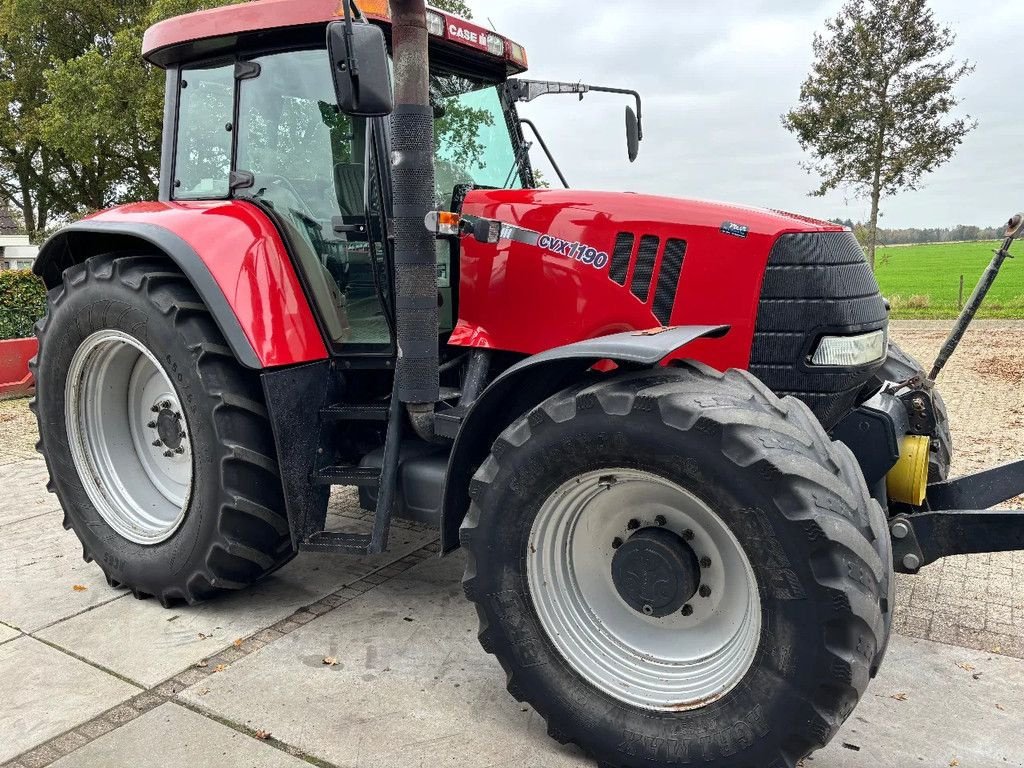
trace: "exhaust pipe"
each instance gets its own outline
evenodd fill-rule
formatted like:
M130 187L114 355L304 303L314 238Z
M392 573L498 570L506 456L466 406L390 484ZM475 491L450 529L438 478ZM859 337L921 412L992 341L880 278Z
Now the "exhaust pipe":
M425 215L435 207L433 110L430 104L428 43L425 0L390 0L395 84L395 107L392 117L392 153L391 158L395 255L395 291L397 350L395 391L401 402L405 404L415 430L424 439L432 439L434 407L439 398L439 322L435 240L424 224Z

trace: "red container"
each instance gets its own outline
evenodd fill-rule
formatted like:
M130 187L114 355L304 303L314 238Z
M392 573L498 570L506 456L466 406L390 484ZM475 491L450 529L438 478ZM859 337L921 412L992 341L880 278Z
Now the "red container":
M4 399L29 395L34 389L34 380L28 368L28 363L37 353L37 340L33 338L19 339L0 341L0 399Z

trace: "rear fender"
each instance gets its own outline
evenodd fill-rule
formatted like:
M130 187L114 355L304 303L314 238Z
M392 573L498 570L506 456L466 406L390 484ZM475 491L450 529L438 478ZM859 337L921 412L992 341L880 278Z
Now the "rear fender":
M442 553L447 554L459 547L459 529L470 505L469 488L471 479L488 454L493 443L503 430L522 414L579 379L599 361L610 360L622 367L655 367L668 358L677 358L681 348L700 338L721 338L729 332L729 326L679 326L655 331L629 332L596 338L552 349L525 359L504 372L490 384L466 416L460 428L450 455L441 512L441 537Z
M33 268L49 289L59 284L64 270L93 256L115 252L150 252L167 255L184 273L206 305L239 362L248 368L259 369L327 359L327 348L282 239L271 221L256 206L238 201L208 203L143 203L114 208L62 229L44 244Z

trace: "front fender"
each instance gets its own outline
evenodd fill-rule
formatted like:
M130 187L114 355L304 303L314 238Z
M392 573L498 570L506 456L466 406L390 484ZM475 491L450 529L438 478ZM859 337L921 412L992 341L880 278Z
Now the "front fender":
M610 360L621 366L655 367L698 338L722 338L729 332L729 326L680 326L650 331L626 332L587 340L551 349L523 360L506 370L491 383L462 421L449 460L441 513L441 553L446 554L459 547L459 529L469 507L469 486L473 475L486 457L494 441L503 430L523 413L571 384L599 361Z
M64 228L44 244L33 268L50 289L59 283L64 270L95 255L120 251L164 253L181 269L201 297L240 363L254 369L298 364L327 358L326 346L283 241L271 220L255 206L241 201L193 202L131 204L105 211Z

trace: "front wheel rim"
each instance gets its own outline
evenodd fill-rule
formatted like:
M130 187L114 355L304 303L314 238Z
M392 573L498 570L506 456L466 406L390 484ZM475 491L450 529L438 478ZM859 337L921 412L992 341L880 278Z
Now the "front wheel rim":
M191 494L193 468L190 432L176 390L163 366L141 341L121 331L105 330L93 334L82 342L71 360L65 392L65 410L71 455L86 495L102 519L121 537L148 547L165 541L177 531L185 517Z
M533 604L544 631L561 656L590 684L620 701L649 710L682 711L705 707L738 686L753 664L759 646L762 622L760 597L756 577L746 553L728 526L708 505L678 485L651 473L629 469L605 469L580 475L563 484L545 501L533 522L526 555L527 579ZM665 529L685 538L701 561L700 590L679 610L659 618L642 614L627 604L614 585L611 566L616 549L638 532L653 528Z

